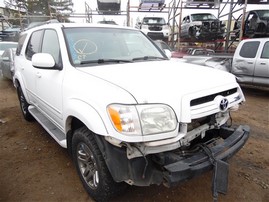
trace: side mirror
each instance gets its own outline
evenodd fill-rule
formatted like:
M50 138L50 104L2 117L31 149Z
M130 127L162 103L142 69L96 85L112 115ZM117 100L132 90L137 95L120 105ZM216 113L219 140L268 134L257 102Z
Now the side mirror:
M51 54L45 53L37 53L33 55L32 60L32 64L35 68L46 69L55 69L54 66L55 68L55 63L54 59Z

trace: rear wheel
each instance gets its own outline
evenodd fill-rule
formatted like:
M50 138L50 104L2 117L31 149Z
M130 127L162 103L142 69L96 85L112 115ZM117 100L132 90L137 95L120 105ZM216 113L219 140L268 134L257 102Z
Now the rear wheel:
M75 165L80 178L84 187L91 197L98 201L107 201L111 197L122 191L125 186L125 183L116 183L113 179L107 167L105 162L92 133L85 127L77 129L74 133L72 140L72 154Z
M25 98L25 97L22 90L20 86L17 87L17 92L20 104L20 107L25 120L29 121L33 121L34 119L32 115L30 113L28 109L29 105L29 104Z

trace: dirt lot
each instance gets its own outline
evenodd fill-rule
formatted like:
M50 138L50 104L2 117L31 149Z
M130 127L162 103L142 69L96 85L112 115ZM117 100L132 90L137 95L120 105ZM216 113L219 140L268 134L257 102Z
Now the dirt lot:
M0 201L89 201L93 201L85 192L76 173L75 169L70 157L65 149L61 148L44 130L37 122L30 123L25 121L22 116L20 111L15 89L9 80L4 79L0 76L0 175ZM236 124L248 124L251 128L251 136L244 148L235 156L229 161L230 165L229 176L229 185L227 195L219 195L219 201L254 202L269 202L269 100L269 89L249 88L244 87L243 90L246 96L247 102L241 107L239 111L233 113L233 122ZM212 173L207 173L180 185L169 189L162 186L140 187L131 187L122 195L111 201L138 201L142 202L153 201L159 202L168 201L181 201L188 202L212 201L211 188L211 177Z

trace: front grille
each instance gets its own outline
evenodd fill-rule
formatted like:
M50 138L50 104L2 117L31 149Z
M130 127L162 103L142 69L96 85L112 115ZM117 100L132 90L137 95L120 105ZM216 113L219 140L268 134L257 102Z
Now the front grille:
M149 30L152 31L162 31L162 26L149 26Z
M196 119L192 119L191 124L190 122L187 126L187 130L188 132L197 128L203 125L204 124L212 122L210 121L213 120L214 116L213 114L213 116L201 117L203 118Z
M214 100L216 96L220 95L224 97L228 96L237 92L237 88L233 88L233 89L228 90L213 94L199 98L197 98L193 100L191 100L190 105L193 106L194 106L206 103Z

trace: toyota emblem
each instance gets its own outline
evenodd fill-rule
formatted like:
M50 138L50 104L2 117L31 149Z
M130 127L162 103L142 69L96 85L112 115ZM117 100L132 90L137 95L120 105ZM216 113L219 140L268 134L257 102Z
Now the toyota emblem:
M219 106L221 111L226 111L229 103L228 101L229 100L225 98L220 101L220 105Z

